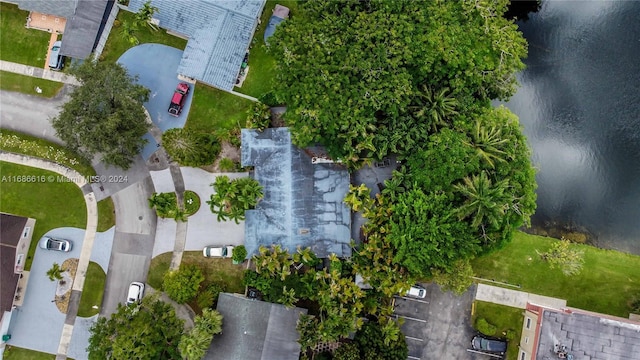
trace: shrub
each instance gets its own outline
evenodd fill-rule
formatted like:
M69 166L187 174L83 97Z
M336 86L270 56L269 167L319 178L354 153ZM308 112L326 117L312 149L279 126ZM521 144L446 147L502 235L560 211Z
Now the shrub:
M165 132L162 137L163 146L172 159L185 166L192 166L196 167L210 164L214 162L221 150L221 146L218 140L214 135L190 129L183 129L178 128L172 129Z
M272 107L272 106L276 106L282 104L277 98L273 91L269 91L269 92L263 94L259 97L259 101L262 103Z
M222 172L234 172L238 170L238 164L231 159L226 157L219 160L219 167Z
M177 270L173 271L169 271L165 274L163 282L163 289L171 299L181 304L189 301L195 298L198 293L201 284L205 279L200 268L194 265L187 265Z
M199 293L196 300L199 307L203 309L209 308L213 307L217 300L220 293L224 291L223 286L215 283L211 283L213 284L208 285L205 290Z
M240 246L236 246L233 250L232 260L237 263L241 263L244 262L247 256L247 251L244 245L238 245Z
M516 332L514 330L510 329L509 328L506 332L506 339L511 340L515 339L516 335Z
M496 333L497 329L496 326L493 325L489 323L483 318L479 318L476 322L476 330L477 330L483 334L488 336L492 336Z
M264 104L260 102L255 102L247 112L246 127L250 129L255 129L261 131L269 127L271 118L271 112L269 106Z
M334 352L333 357L334 360L361 360L360 353L358 346L354 343L342 343L338 349Z

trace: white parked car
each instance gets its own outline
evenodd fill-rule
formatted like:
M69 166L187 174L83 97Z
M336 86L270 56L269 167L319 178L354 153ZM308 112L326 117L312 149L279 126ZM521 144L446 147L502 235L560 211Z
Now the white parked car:
M69 240L45 236L39 243L40 247L47 250L52 250L65 252L69 252L72 248L72 244Z
M139 282L132 282L129 287L126 304L129 305L129 304L138 303L140 302L143 296L144 292L145 285L143 283Z
M405 294L405 296L419 298L425 298L426 296L426 289L419 285L413 285Z
M232 258L232 254L234 246L226 245L228 246L216 247L212 246L208 246L203 249L203 255L204 257L213 258Z

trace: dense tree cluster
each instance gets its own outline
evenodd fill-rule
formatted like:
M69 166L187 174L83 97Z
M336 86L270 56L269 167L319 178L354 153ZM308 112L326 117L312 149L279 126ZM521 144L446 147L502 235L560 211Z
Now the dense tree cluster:
M225 221L229 219L233 220L237 223L245 218L245 211L254 208L263 196L262 187L257 180L248 177L235 179L231 180L228 176L223 175L216 178L215 182L211 184L215 191L207 202L210 206L212 213L217 214L217 221Z
M100 360L109 359L118 360L141 359L155 359L159 360L176 359L182 359L177 349L183 330L183 321L178 319L172 306L152 297L145 297L139 306L125 306L119 305L117 311L109 318L99 317L96 323L90 328L91 335L89 339L88 356L90 360Z
M53 119L52 124L58 137L72 150L90 159L99 154L105 163L128 169L136 156L140 153L146 141L142 137L150 128L142 104L149 99L149 90L136 83L136 78L129 75L121 65L101 62L86 61L82 65L72 68L71 72L81 84L70 95L70 100L64 104L59 115Z
M259 255L253 257L252 261L256 266L255 271L247 270L244 278L245 284L262 292L264 300L291 306L300 305L310 308L309 315L300 316L297 328L300 335L300 342L304 351L321 342L331 342L339 340L359 330L363 324L363 316L369 316L378 320L380 330L389 341L404 342L404 337L399 337L400 333L397 323L389 318L393 311L389 296L384 296L382 288L365 291L358 286L354 280L356 275L355 265L352 261L338 259L335 255L330 257L327 267L317 268L320 262L309 248L299 249L292 255L277 245L270 248L261 247ZM409 285L400 286L406 290Z
M354 169L366 163L394 153L402 163L376 199L370 199L368 188L354 188L345 200L356 211L362 211L369 224L362 230L368 242L360 246L353 261L359 272L376 287L400 291L412 278L429 276L435 273L448 278L454 288L462 286L454 276L469 273L459 262L503 245L510 240L513 230L527 223L535 208L535 174L530 162L530 153L516 116L504 107L492 108L491 99L507 99L516 89L515 73L525 67L520 59L526 56L527 44L513 22L503 17L508 1L460 1L347 0L309 2L302 5L298 14L279 28L272 42L272 51L278 54L278 87L275 92L278 99L287 104L286 121L296 145L324 144L331 154Z

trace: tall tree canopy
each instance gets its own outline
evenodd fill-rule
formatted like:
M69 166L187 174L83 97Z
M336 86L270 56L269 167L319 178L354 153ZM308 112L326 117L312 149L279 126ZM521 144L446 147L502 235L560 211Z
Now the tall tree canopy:
M277 97L289 106L284 118L291 129L295 145L305 146L315 142L323 143L333 156L355 165L368 158L382 158L390 152L410 153L414 144L419 144L435 128L446 126L448 118L457 113L456 106L474 99L506 98L514 92L516 83L514 73L524 67L521 60L526 54L526 43L514 24L502 17L509 0L445 1L381 0L305 1L297 15L279 27L271 44L279 62Z
M178 319L172 306L152 297L145 297L139 306L125 306L119 305L118 309L110 318L100 317L90 330L89 345L87 349L89 359L101 360L108 359L119 360L142 359L156 359L160 360L173 359L181 359L178 349L178 345L183 331L183 321Z
M120 64L87 61L71 70L81 84L70 95L71 100L63 105L61 113L53 119L53 126L58 136L65 142L68 147L90 159L96 155L100 155L105 163L127 169L131 164L135 156L139 154L146 141L141 137L150 129L142 104L148 100L149 90L136 83L137 78L130 76Z

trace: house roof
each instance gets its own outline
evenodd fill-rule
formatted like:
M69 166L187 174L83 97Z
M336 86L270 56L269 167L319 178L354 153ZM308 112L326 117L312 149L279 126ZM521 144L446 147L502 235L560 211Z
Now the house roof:
M45 14L48 14L66 18L70 17L74 14L78 0L13 0L12 2L16 3L21 10L33 11Z
M62 42L61 55L67 56L79 59L86 59L93 52L101 31L105 17L114 5L115 0L14 0L20 9L48 14L66 18L66 23L64 33L64 41Z
M183 35L189 38L177 73L230 92L235 85L245 54L251 42L259 18L266 0L235 0L231 1L209 0L193 0L184 2L172 0L152 0L151 5L157 7L158 11L153 17L160 21L158 26ZM129 8L136 12L142 7L146 0L130 0Z
M78 0L76 10L74 14L67 18L67 24L65 28L61 51L61 55L72 57L78 59L85 59L89 57L95 47L103 21L108 13L114 5L114 1L110 0Z
M16 248L24 230L25 225L28 219L23 217L0 213L0 317L3 311L9 311L13 304L15 291L19 277L19 275L14 273Z
M568 309L564 311L542 308L541 324L539 329L538 342L535 359L544 360L559 357L554 351L555 344L567 346L567 354L572 354L575 360L587 359L592 360L630 360L637 359L640 352L640 323L621 318L588 312L576 309Z
M257 254L260 246L280 245L292 252L298 247L310 247L318 257L323 258L333 253L341 257L351 257L350 237L351 212L343 200L349 189L349 174L343 165L327 162L312 163L312 157L304 151L292 145L290 133L287 128L271 128L260 132L248 129L242 129L241 162L243 166L255 166L253 176L263 187L264 196L254 210L245 211L245 245L249 254Z
M214 360L270 360L274 359L283 360L295 360L299 359L300 347L296 327L299 316L308 313L306 309L296 308L288 308L282 305L249 299L239 294L220 293L218 300L217 309L224 317L222 333L214 337L205 359Z

